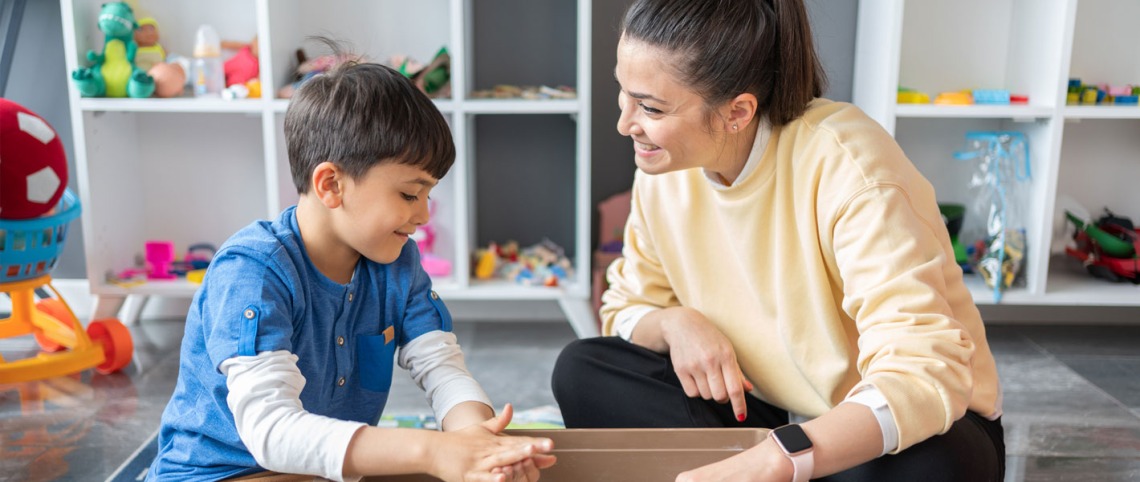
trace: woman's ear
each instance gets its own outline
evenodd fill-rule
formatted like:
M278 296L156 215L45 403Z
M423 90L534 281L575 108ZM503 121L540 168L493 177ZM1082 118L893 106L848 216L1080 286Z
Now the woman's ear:
M345 178L343 171L332 162L325 161L319 164L313 169L313 173L311 179L312 184L311 188L313 193L327 209L334 209L338 207L342 204L343 182Z
M727 112L725 116L726 124L726 131L732 133L743 132L748 125L755 120L758 102L756 96L750 93L743 93L729 100L726 105Z

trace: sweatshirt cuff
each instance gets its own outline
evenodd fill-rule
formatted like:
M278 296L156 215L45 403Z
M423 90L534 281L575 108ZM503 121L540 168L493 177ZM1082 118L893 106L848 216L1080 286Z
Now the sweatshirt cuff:
M646 305L636 305L624 309L620 311L615 315L614 326L614 330L617 336L627 341L631 341L633 331L644 316L660 309L658 307Z
M868 385L848 398L843 402L860 404L870 408L876 418L882 434L883 446L880 456L887 454L898 448L898 429L886 399L878 388L872 385Z

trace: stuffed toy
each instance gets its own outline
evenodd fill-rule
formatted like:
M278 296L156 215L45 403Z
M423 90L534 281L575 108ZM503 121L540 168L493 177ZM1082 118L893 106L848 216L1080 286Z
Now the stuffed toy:
M56 131L42 118L25 107L0 97L0 219L25 219L37 217L47 213L55 207L67 186L68 172L66 157L62 143Z
M102 5L97 27L105 34L105 42L102 53L88 51L87 58L94 65L78 69L72 73L72 78L82 97L122 97L143 98L150 97L155 88L154 79L134 64L138 47L133 35L138 26L130 6L123 2L110 2Z
M159 42L159 34L157 22L153 17L145 17L138 20L138 28L133 32L133 37L138 47L135 58L135 63L138 68L143 71L148 71L155 65L166 61L166 57L165 50Z

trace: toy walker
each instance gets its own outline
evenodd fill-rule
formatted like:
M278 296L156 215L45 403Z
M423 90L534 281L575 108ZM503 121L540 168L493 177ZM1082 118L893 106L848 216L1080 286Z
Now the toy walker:
M133 344L129 331L119 320L112 318L91 321L85 331L71 309L52 285L49 273L56 263L64 245L69 223L80 214L80 205L74 193L67 189L59 202L56 214L22 220L0 219L0 291L11 297L11 315L0 320L0 339L32 334L42 351L34 357L17 360L7 360L0 356L0 383L12 383L56 377L94 368L98 373L107 374L119 371L130 363L133 351ZM50 298L41 287L51 292ZM36 301L38 292L42 298Z

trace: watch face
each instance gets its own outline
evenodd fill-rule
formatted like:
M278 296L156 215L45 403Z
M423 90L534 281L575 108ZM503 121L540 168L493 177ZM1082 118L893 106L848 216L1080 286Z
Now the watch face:
M787 453L794 454L812 448L812 443L806 434L800 426L794 424L792 425L786 425L773 430L773 434L778 442Z

